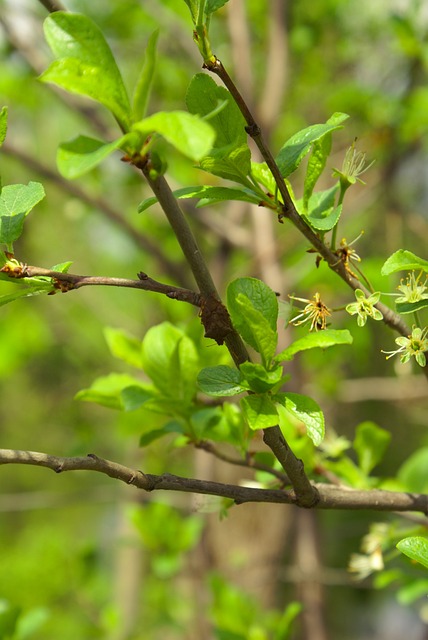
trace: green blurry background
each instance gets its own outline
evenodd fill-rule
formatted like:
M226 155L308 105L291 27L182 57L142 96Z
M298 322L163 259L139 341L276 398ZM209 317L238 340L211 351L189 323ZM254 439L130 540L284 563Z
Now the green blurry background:
M262 613L264 605L281 610L298 597L321 616L310 640L422 638L424 607L406 609L395 602L393 592L372 592L369 582L353 586L345 569L350 552L356 550L372 516L346 513L303 514L276 506L271 519L266 507L245 506L247 521L240 524L234 510L219 524L218 505L188 496L146 496L98 474L79 473L56 476L42 469L8 466L1 468L0 521L0 600L12 616L22 609L18 638L139 640L216 638L231 640L237 636L214 633L222 617L233 614L247 629L278 624ZM212 46L238 83L276 152L294 132L342 110L352 117L337 136L325 183L353 140L375 164L364 177L367 185L352 188L348 196L338 235L352 241L364 229L356 249L376 290L393 290L399 278L380 278L378 269L392 252L401 247L427 257L428 7L424 1L357 0L233 0L212 19ZM138 215L138 203L150 194L138 175L116 155L84 178L64 186L55 171L57 144L80 134L116 137L113 120L93 103L55 91L35 79L51 60L41 29L47 11L35 0L0 1L0 102L9 106L8 142L0 158L2 184L41 180L48 195L27 220L26 231L15 247L17 257L29 264L46 267L72 259L72 273L133 278L141 270L162 281L194 286L174 238L157 206ZM102 332L105 326L120 327L141 339L149 327L166 319L183 326L197 322L194 310L151 293L100 287L19 301L0 309L0 431L2 448L38 450L60 455L82 455L92 452L153 473L171 472L227 480L228 468L214 466L206 454L174 448L163 440L144 451L137 447L143 423L162 419L142 412L123 414L73 400L74 395L99 375L129 369L109 354ZM417 447L426 443L426 396L421 378L410 368L384 359L379 349L392 349L394 336L381 322L357 331L355 320L338 313L333 319L334 328L352 327L354 348L302 356L292 378L297 389L313 395L325 411L329 427L351 439L358 423L369 418L392 433L392 444L378 473L390 477ZM265 212L237 202L195 211L186 201L185 208L221 291L230 279L243 275L260 277L285 299L289 293L310 299L317 290L330 307L352 302L352 294L323 264L316 270L314 255L306 254L307 244L289 224L280 225ZM201 68L186 4L177 0L69 1L65 7L92 17L107 36L129 88L135 83L149 35L160 26L158 63L150 110L183 109L187 83ZM173 187L202 184L204 177L189 162L170 151L168 177ZM292 638L303 638L304 626L297 625ZM296 194L302 187L299 174L292 180ZM13 285L1 283L1 293L8 293ZM54 173L50 180L42 175L43 167ZM310 588L317 602L310 605ZM274 541L265 540L266 528Z

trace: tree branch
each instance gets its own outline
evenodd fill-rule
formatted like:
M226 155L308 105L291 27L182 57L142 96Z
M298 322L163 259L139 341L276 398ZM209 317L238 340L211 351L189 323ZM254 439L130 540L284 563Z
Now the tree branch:
M176 281L186 287L191 285L187 274L180 264L172 262L164 253L159 246L136 229L104 198L93 196L74 182L68 181L37 159L9 143L5 142L2 147L2 152L16 159L35 172L51 181L62 190L92 207L102 212L105 217L118 226L132 239L139 248L153 257L165 273Z
M170 298L189 303L198 307L201 305L201 296L196 292L190 290L159 282L151 278L146 274L141 271L138 275L139 280L112 277L98 276L86 276L60 272L39 267L23 265L14 271L3 271L5 268L0 269L2 271L12 279L18 279L38 277L45 277L52 278L54 286L63 293L86 286L110 286L139 289L163 294Z
M99 472L148 492L156 490L176 491L218 496L231 499L237 504L252 502L291 504L300 506L294 491L259 489L183 477L166 473L159 476L144 473L115 462L100 458L94 454L83 457L60 457L38 452L7 449L0 449L0 465L13 464L29 465L48 468L58 473L83 470ZM401 512L414 511L428 514L428 495L377 490L350 490L323 484L317 484L313 486L319 495L319 501L314 507L322 509L391 511Z

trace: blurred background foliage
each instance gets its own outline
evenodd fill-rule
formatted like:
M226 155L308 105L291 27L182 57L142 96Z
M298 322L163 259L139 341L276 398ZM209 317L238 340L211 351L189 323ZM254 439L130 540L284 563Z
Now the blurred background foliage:
M5 465L1 472L0 518L0 636L6 638L21 610L15 638L106 638L113 640L220 638L286 638L288 604L299 597L308 611L320 616L311 636L304 618L291 637L318 640L421 638L428 611L403 609L389 594L372 591L369 580L353 586L344 568L372 519L371 515L342 513L306 514L276 507L269 529L277 528L275 555L266 559L267 542L256 518L266 524L267 507L244 506L249 518L244 527L259 544L251 548L243 538L233 546L230 531L240 531L234 508L220 524L221 504L186 496L140 496L103 476L80 473L55 477L39 469ZM351 116L344 130L336 134L325 185L353 140L375 164L364 177L367 184L354 187L347 196L339 234L350 242L365 230L356 247L366 274L379 291L393 290L400 279L380 277L379 266L400 246L426 258L428 185L427 138L428 114L428 5L422 0L232 0L213 17L212 46L238 83L276 152L294 132L342 110ZM9 130L0 165L3 184L41 180L48 195L28 220L26 231L15 247L18 260L45 267L71 259L73 273L130 277L142 270L158 280L194 286L178 247L158 206L137 215L138 203L150 194L138 175L116 155L86 177L70 184L59 178L54 165L57 145L79 134L117 136L111 119L91 102L68 96L36 80L51 58L41 30L46 11L36 0L0 0L1 103L9 106ZM163 417L141 412L123 414L73 400L73 395L99 375L129 369L109 354L102 332L105 326L120 327L141 339L150 326L165 319L198 332L194 309L151 293L102 287L14 302L0 311L0 435L3 448L39 450L60 455L98 454L153 473L169 472L228 480L224 465L215 468L206 453L174 448L164 440L143 450L137 447L144 420L161 421ZM392 443L377 475L392 476L417 446L428 445L424 383L410 367L385 361L379 349L392 349L394 335L380 322L358 331L354 320L338 312L331 321L334 328L352 328L354 348L304 354L292 372L294 389L312 395L326 412L328 427L352 440L358 423L369 418L392 433ZM318 290L329 307L351 303L353 295L322 263L318 270L305 242L290 225L279 226L267 211L236 202L196 211L186 200L184 206L220 289L239 275L260 277L286 300L289 293L310 299ZM187 84L202 66L192 36L187 6L176 0L66 0L66 8L92 17L107 37L130 89L135 82L149 35L160 26L158 62L150 110L183 109ZM173 187L201 184L207 178L171 150L167 175ZM292 179L295 194L303 189L299 173ZM1 283L2 294L14 286Z

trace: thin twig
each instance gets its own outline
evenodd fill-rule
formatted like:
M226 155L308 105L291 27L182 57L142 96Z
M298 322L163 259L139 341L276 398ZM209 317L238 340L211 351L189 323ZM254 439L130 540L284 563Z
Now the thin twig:
M0 449L0 464L17 464L38 466L51 469L57 473L82 470L98 472L146 491L163 490L195 493L218 496L231 499L237 504L252 502L289 504L300 505L294 491L259 489L183 477L166 473L160 476L148 474L99 457L93 454L83 457L61 457L39 452L5 449ZM410 511L428 514L428 495L424 494L396 492L377 490L348 490L317 483L315 487L319 496L319 501L314 507L325 509L387 511L405 512Z
M159 282L151 278L146 274L141 271L138 275L139 280L112 277L98 276L87 276L60 272L38 267L27 265L22 265L19 269L21 273L13 272L6 272L11 278L16 279L39 277L47 277L52 279L56 288L64 293L76 289L86 286L109 286L139 289L163 294L170 298L189 303L195 306L199 307L201 303L201 298L198 293L190 290Z
M190 286L189 279L182 266L171 261L157 244L135 229L120 212L115 209L106 199L92 195L75 183L67 180L51 169L46 165L27 153L17 148L9 142L5 142L2 147L2 152L16 159L35 172L51 181L62 190L92 207L102 212L104 216L124 231L134 242L142 250L155 258L160 268L175 281L186 287Z

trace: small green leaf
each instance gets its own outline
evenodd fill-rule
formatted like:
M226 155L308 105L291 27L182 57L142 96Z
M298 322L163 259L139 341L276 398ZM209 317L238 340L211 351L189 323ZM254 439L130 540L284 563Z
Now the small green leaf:
M207 187L202 188L198 195L193 197L201 198L196 208L198 208L224 201L239 201L248 202L259 205L261 201L260 195L254 192L249 189L243 188L217 187Z
M130 126L130 106L128 96L121 75L111 51L102 33L96 24L86 16L80 14L67 12L54 12L44 22L45 37L54 54L58 60L52 63L39 79L45 82L51 82L73 93L82 94L101 103L111 111L120 125L123 131L128 131Z
M106 407L120 410L124 410L121 394L122 390L130 386L134 386L137 382L133 377L126 374L111 373L111 374L97 378L92 384L90 388L84 389L80 391L75 395L75 399L99 404Z
M251 395L241 399L241 405L244 416L250 428L254 430L269 428L278 424L278 414L275 405L269 397L265 394L259 395Z
M302 212L313 229L324 232L331 230L338 223L342 210L342 205L335 206L335 197L338 190L338 183L331 188L325 191L315 193L311 195L307 204L307 212Z
M251 173L253 177L258 183L264 187L267 192L273 195L277 191L277 186L274 178L270 170L265 162L261 163L251 162Z
M415 492L424 493L428 492L428 479L426 471L428 467L428 447L422 447L414 453L403 463L398 472L397 477L400 482L403 483L405 490Z
M227 294L227 304L230 312L235 313L234 302L239 294L242 294L248 298L254 308L260 312L266 319L271 329L276 331L276 327L278 315L278 304L277 297L274 291L263 282L255 278L246 277L236 279L228 285Z
M193 23L196 25L197 20L198 16L198 12L200 1L201 0L184 0L190 11Z
M110 327L104 328L104 336L107 342L110 351L112 355L137 368L142 368L141 341L121 330Z
M359 466L367 476L372 470L382 459L391 439L390 433L370 421L366 421L358 425L353 445L354 449L357 453L359 461Z
M197 381L199 388L206 394L214 396L233 396L248 390L248 387L243 385L243 378L241 374L237 369L224 365L219 365L212 367L206 367L198 374Z
M240 313L239 320L239 325L238 329L245 341L249 344L261 355L264 366L269 368L276 349L278 336L276 331L271 328L268 321L264 315L254 307L249 299L243 294L238 294L234 304L234 311L232 315L232 320L238 317L236 311L238 308Z
M133 105L132 112L134 121L140 120L145 117L146 112L153 80L156 62L156 52L157 42L159 34L159 30L157 28L151 35L148 41L145 52L144 59L139 77L136 84L133 97Z
M318 347L324 349L335 345L344 344L352 344L353 339L348 330L332 330L328 329L314 333L310 333L303 337L295 341L283 351L274 358L278 362L292 360L295 354L301 351Z
M305 425L307 430L307 434L317 447L322 442L325 432L325 425L324 416L318 404L311 398L304 395L293 393L282 393L274 395L273 399L278 402L291 414Z
M58 169L61 175L68 179L73 179L82 175L88 172L96 166L117 149L122 148L123 150L125 144L133 138L132 134L128 134L110 143L84 136L79 136L70 141L60 145L57 154L57 163Z
M424 272L428 272L428 261L419 257L407 250L400 249L388 258L382 267L381 272L382 275L388 275L395 272L404 270L408 271L413 270L423 270Z
M21 614L21 610L20 607L13 605L6 600L0 598L0 638L9 639L16 638L16 630L18 621Z
M143 405L154 398L153 390L147 387L143 387L138 385L130 385L121 390L120 397L124 411L133 411L139 409Z
M183 111L174 111L170 112L159 112L140 121L133 125L133 129L140 132L145 135L156 132L163 136L167 141L185 155L193 160L199 160L206 155L213 145L215 138L215 132L211 124L196 116Z
M348 118L348 115L341 113L336 113L324 124L319 124L313 125L298 132L287 141L281 149L276 159L278 166L283 177L287 177L297 169L303 158L309 151L312 145L328 134L335 130L342 128L342 122Z
M165 322L150 328L143 339L142 348L142 362L144 370L165 397L173 399L184 408L192 399L196 392L196 380L199 364L196 348L192 340L181 331L169 322Z
M249 182L247 177L250 173L251 161L251 153L246 143L236 147L232 145L219 149L213 149L208 156L201 159L200 168L210 174L247 186Z
M174 420L169 422L161 428L157 429L150 430L141 435L139 442L139 446L143 447L147 446L154 441L166 435L173 433L184 434L183 426L178 421Z
M52 266L50 270L55 271L62 273L67 273L71 265L73 264L72 261L67 261L65 262L59 263Z
M228 90L221 86L217 85L211 77L204 73L198 73L192 79L187 90L186 97L186 105L190 113L204 117L210 117L210 123L215 130L216 136L214 144L216 149L226 148L230 145L237 147L247 142L247 134L245 130L245 121L239 109ZM212 116L219 104L227 103L217 115Z
M304 210L307 211L309 200L312 195L315 186L326 165L327 158L331 152L332 140L332 136L330 132L312 144L313 145L312 152L308 164L305 177L304 186L304 191L303 200Z
M428 299L423 299L416 302L396 302L396 309L398 313L403 314L407 314L414 313L424 308L428 308Z
M246 381L248 382L250 389L256 393L263 393L269 391L274 387L280 383L282 379L283 369L280 365L274 369L269 371L264 368L261 364L249 362L245 362L240 365L240 370Z
M228 1L229 0L207 0L205 6L205 15L209 15L213 13L225 5Z
M45 196L44 187L39 183L30 181L28 185L9 185L2 188L0 195L0 243L6 244L10 250L12 246L13 242L19 238L23 230L24 219L29 213Z
M413 560L418 562L428 569L428 539L420 536L411 537L405 538L397 543L397 548L404 554Z
M2 145L6 137L7 129L7 125L8 109L5 105L0 111L0 148Z
M52 285L50 287L40 286L40 288L34 287L33 289L25 288L21 288L10 294L0 296L0 306L3 306L20 298L29 297L43 293L49 292L54 289Z

